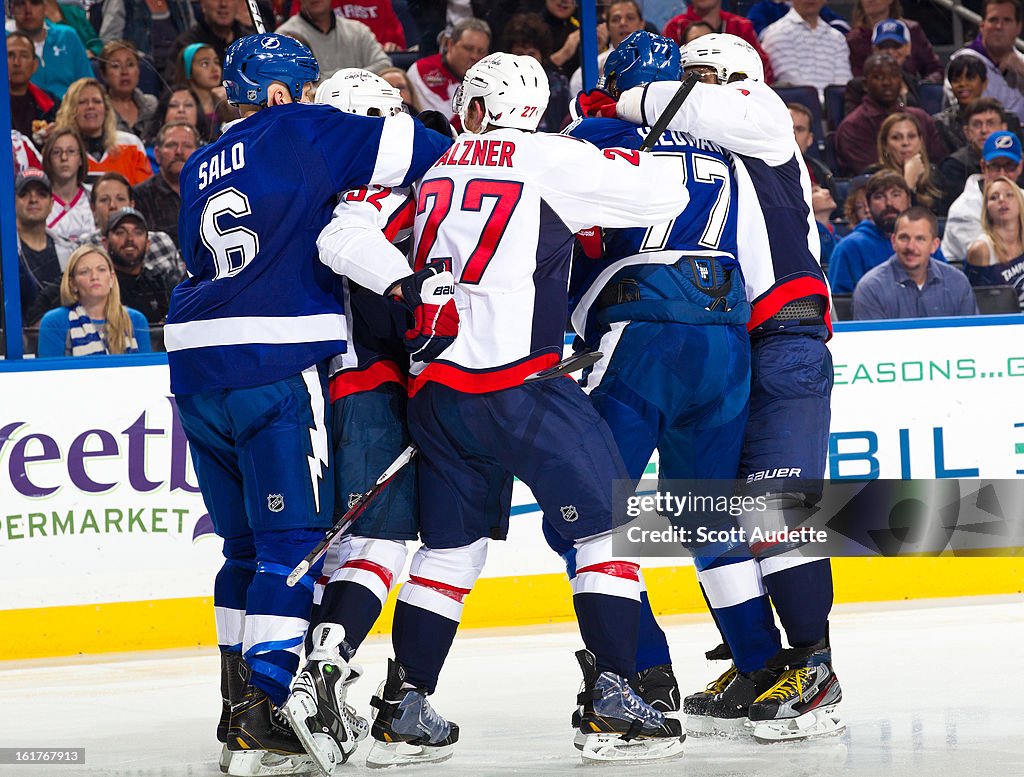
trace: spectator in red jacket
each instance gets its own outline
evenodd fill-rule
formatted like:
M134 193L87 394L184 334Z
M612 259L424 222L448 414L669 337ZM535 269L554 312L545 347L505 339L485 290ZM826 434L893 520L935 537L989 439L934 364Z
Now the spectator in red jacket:
M404 51L407 47L404 30L390 0L332 0L331 7L350 20L361 22L369 27L385 52ZM290 16L296 16L300 11L300 0L292 0Z
M680 44L684 44L684 34L687 27L694 22L703 21L711 27L713 32L730 34L738 36L753 46L760 56L764 65L766 83L771 83L774 79L774 75L769 57L761 47L758 38L750 21L738 15L722 11L722 0L692 0L687 10L668 21L662 34Z

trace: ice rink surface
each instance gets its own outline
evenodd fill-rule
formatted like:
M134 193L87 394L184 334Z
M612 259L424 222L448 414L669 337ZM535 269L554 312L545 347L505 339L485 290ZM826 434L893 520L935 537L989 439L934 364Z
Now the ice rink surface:
M582 646L572 624L507 631L466 631L457 639L433 702L440 713L460 724L463 733L454 758L443 764L399 768L397 773L476 777L492 775L631 775L686 777L826 777L830 775L959 777L1024 775L1024 675L1019 666L1024 649L1024 596L1013 596L838 607L832 617L833 662L844 690L843 715L849 727L842 736L817 741L763 746L749 741L688 739L683 757L659 763L583 767L573 746L569 721L580 677L572 652ZM0 664L1 747L37 748L86 747L86 766L0 766L0 776L53 777L68 775L163 777L219 775L214 730L219 711L219 660L215 650L205 649ZM717 636L706 615L665 618L679 683L686 693L701 688L725 667L704 661L702 653L716 644ZM367 673L354 688L354 703L366 715L369 696L383 678L390 642L378 637L365 643L358 657ZM352 760L335 774L369 773L363 764L368 745L364 742Z

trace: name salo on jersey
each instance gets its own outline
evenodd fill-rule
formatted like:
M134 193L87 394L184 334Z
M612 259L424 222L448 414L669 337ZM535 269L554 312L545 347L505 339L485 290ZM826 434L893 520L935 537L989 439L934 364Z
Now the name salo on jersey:
M172 293L165 335L173 392L184 393L264 384L292 375L346 348L343 295L338 277L317 258L316 237L328 222L339 192L363 185L406 186L423 174L451 143L406 115L383 119L344 114L328 106L293 104L265 110L230 125L218 141L194 152L181 172L180 246L189 275Z

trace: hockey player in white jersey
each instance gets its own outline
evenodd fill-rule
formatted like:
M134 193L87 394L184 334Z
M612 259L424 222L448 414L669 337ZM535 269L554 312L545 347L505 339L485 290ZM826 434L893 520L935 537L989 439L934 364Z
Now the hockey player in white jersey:
M418 477L422 541L397 604L393 636L396 658L376 699L369 766L446 759L458 738L458 726L437 714L428 702L457 629L463 605L482 569L489 539L505 539L514 474L529 485L547 515L560 516L556 531L576 543L578 571L574 584L574 603L586 649L576 654L584 671L580 729L588 737L582 754L587 760L665 758L681 753L681 725L645 704L627 684L633 673L640 592L636 564L612 552L612 481L628 477L611 435L580 388L571 379L523 383L525 377L557 362L562 351L572 233L596 222L613 226L637 226L674 217L686 206L687 194L678 164L625 149L601 150L577 139L533 133L548 101L547 77L534 59L496 52L469 69L454 105L470 135L463 135L420 181L417 202L415 268L442 261L454 273L461 332L430 369L412 368L408 427L421 453ZM383 290L391 274L364 260L352 249L373 239L368 229L339 229L356 233L343 251L334 251L332 266L363 285Z
M683 73L697 72L702 78L668 126L718 143L735 154L739 191L739 258L753 310L749 326L752 348L751 405L739 475L770 495L772 506L781 513L804 510L820 498L829 428L832 361L825 343L831 334L828 287L820 267L818 236L811 209L809 176L792 136L791 119L781 99L764 83L762 62L750 45L735 36L712 34L693 41L681 50ZM767 613L769 596L792 646L769 658L763 671L739 672L732 667L702 693L686 698L683 710L695 717L732 718L749 716L755 738L766 741L799 739L837 732L844 725L834 712L842 691L832 669L827 620L833 598L830 560L803 557L787 547L754 547L751 563L731 566L732 580L701 581L717 620L735 617L737 590L746 601L762 598ZM680 84L664 82L625 92L618 100L615 114L632 122L649 123L664 109Z

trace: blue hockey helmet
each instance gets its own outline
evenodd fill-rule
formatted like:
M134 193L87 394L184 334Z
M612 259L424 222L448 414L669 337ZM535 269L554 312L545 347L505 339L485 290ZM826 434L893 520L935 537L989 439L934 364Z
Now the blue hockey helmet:
M223 82L229 102L233 104L262 105L268 101L267 89L274 82L279 82L286 86L293 99L300 100L305 84L317 81L319 77L319 68L315 57L307 47L293 38L275 33L262 33L241 38L234 42L227 51L223 65Z
M674 41L663 36L643 31L637 31L625 38L607 57L604 67L603 86L614 87L619 93L634 87L658 81L679 81L681 72L679 48Z

